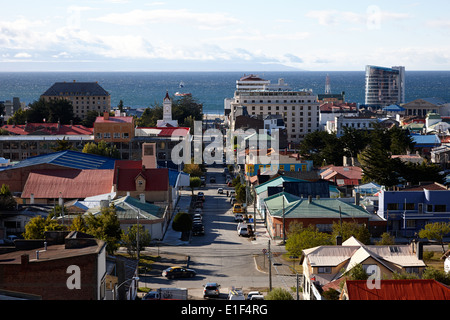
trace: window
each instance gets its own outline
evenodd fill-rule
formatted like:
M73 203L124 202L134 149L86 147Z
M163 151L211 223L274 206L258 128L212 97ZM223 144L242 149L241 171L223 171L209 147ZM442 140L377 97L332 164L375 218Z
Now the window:
M109 133L104 133L103 137L104 135L104 138L108 139L111 138L111 134Z
M388 203L387 206L387 210L398 210L398 203Z
M321 274L330 274L332 270L332 268L330 267L319 267L318 269L318 273Z
M405 210L415 210L415 204L413 203L406 203Z
M120 133L114 133L114 138L116 139L120 139L121 135Z
M434 208L434 212L446 212L446 205L435 205Z
M123 138L125 138L125 139L129 138L129 133L123 133Z

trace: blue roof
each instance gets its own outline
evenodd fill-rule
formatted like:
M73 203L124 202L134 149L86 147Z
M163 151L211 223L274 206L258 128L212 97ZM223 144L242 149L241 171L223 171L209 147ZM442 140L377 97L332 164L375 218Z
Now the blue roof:
M428 146L429 147L433 147L437 146L441 144L441 142L438 136L436 135L422 135L412 134L411 136L413 140L416 145L416 147L424 147Z
M50 164L77 169L114 169L115 159L110 158L91 154L68 150L39 156L31 157L18 163L18 164L14 166L8 168L18 168L25 167L42 164Z
M402 107L397 105L391 105L389 106L388 106L384 108L383 107L383 111L392 112L402 112L406 110Z

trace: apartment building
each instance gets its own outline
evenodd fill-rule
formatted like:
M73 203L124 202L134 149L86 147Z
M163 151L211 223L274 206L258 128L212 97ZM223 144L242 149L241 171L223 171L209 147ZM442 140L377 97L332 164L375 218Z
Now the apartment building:
M246 77L243 77L238 83L233 99L229 101L230 111L229 119L231 129L234 130L236 115L236 110L240 107L245 106L250 116L282 115L287 130L288 142L298 143L302 141L306 134L319 130L319 104L317 101L317 97L310 89L296 90L291 90L284 80L280 79L277 85L271 85L265 80L258 78L251 77L251 86L244 87ZM257 84L258 80L260 83L259 87Z
M375 66L366 66L365 104L369 107L376 108L380 108L394 104L400 104L405 103L405 67L397 67L387 68Z
M96 82L80 82L75 81L71 82L58 82L54 84L40 97L47 101L62 99L66 99L72 103L74 116L78 117L81 119L85 118L88 112L93 110L101 113L106 111L108 113L111 109L111 95Z

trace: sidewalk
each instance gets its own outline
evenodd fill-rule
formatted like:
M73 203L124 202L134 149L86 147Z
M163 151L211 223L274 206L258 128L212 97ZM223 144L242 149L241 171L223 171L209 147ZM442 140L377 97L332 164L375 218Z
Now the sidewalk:
M182 190L180 193L180 196L172 216L172 218L162 240L161 244L166 245L170 245L175 246L186 245L190 242L181 240L181 232L173 231L172 225L173 219L178 212L182 211L188 213L189 211L191 199L191 191Z

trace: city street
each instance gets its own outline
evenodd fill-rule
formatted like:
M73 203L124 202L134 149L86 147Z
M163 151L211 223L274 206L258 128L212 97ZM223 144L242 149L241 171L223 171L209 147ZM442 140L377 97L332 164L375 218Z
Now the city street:
M147 247L145 253L153 255L170 258L168 264L159 266L156 263L151 277L142 277L140 286L147 286L152 288L171 287L188 288L190 295L201 298L203 285L209 282L218 282L221 286L221 292L223 298L231 287L242 287L245 293L252 289L263 289L269 287L269 274L257 269L254 255L262 255L263 249L267 250L269 239L262 220L257 218L256 240L238 236L232 210L226 191L232 189L225 186L225 179L222 166L208 168L206 187L196 191L204 191L206 199L203 210L203 219L205 227L205 235L193 237L188 243L179 241L180 234L173 231L170 226L165 238L159 247ZM296 277L289 274L288 268L277 263L272 269L272 287L282 287L289 290L296 285ZM185 266L189 259L189 267L197 271L197 276L191 279L179 279L169 280L161 276L162 269L170 265ZM186 210L183 206L187 205L186 199L190 197L191 191L186 189L183 194L184 203L180 203L180 210ZM273 252L285 252L284 247L272 241L271 248ZM217 190L220 186L225 189L223 194L218 194ZM210 183L210 179L213 175L216 179L217 183ZM249 213L253 213L253 208L249 208ZM264 263L269 263L267 259Z

